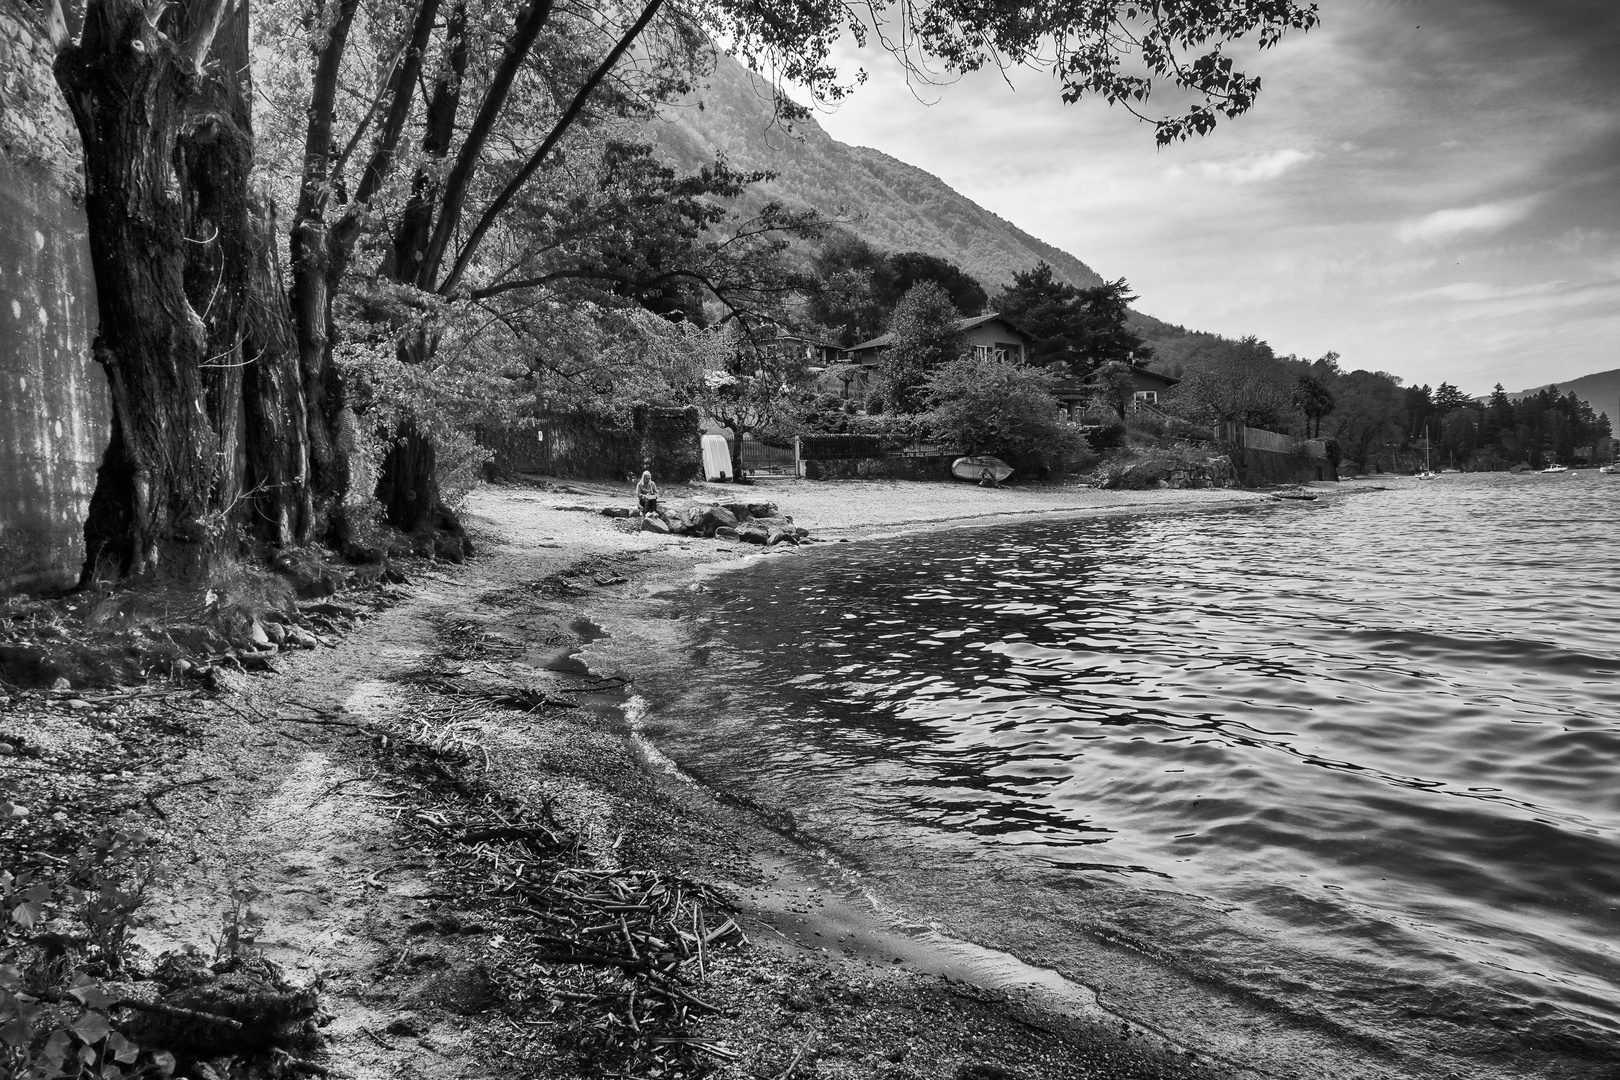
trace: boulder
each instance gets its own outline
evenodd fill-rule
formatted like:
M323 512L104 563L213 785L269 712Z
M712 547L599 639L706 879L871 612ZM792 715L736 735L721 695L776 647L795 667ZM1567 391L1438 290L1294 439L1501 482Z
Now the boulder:
M739 519L727 509L721 506L716 505L704 508L699 524L700 530L705 534L711 534L719 528L729 528L736 529L739 525Z
M739 539L744 542L763 545L767 543L770 534L768 530L752 521L741 526L738 530Z
M660 517L656 515L648 515L641 519L641 528L643 532L649 532L667 536L671 531L669 525Z
M740 535L737 529L726 527L715 530L714 537L718 539L730 541L735 541L740 539Z
M686 506L681 508L660 511L660 515L668 526L671 533L678 535L689 535L701 532L704 513L703 507Z
M782 543L798 544L798 539L791 527L786 529L780 528L772 528L767 531L766 546L772 546Z
M635 509L623 506L610 506L601 508L599 512L604 516L611 518L628 518L637 512Z

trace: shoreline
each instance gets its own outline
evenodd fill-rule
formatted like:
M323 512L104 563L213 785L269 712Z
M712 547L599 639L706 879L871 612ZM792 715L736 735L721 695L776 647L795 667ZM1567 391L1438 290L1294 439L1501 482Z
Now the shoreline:
M683 1068L707 1068L723 1080L753 1077L1141 1078L1289 1075L1298 1055L1274 1053L1237 1027L1196 1048L1108 1006L1095 979L1063 977L852 901L835 868L749 810L666 774L638 748L623 682L587 665L608 647L592 622L627 617L713 572L792 554L742 544L623 531L615 520L567 506L570 496L628 506L628 488L559 484L550 488L487 485L473 494L466 519L480 550L469 564L416 569L410 586L357 605L359 625L313 652L282 654L269 674L223 674L215 692L189 685L70 701L44 692L0 701L0 733L25 753L0 758L0 781L29 792L39 821L54 810L64 836L90 834L109 803L130 809L156 834L176 873L153 893L135 938L148 956L190 945L209 955L233 896L247 895L262 924L257 945L297 981L318 982L330 1013L324 1059L353 1080L526 1075L595 1076L605 1068L579 1050L581 992L597 985L588 967L533 965L538 921L466 875L527 857L512 845L464 847L476 821L538 811L572 840L585 873L650 874L706 883L731 898L749 944L717 939L693 991L721 1010L696 1026ZM833 543L919 529L973 528L1038 520L1217 509L1269 500L1253 492L1099 492L1083 488L991 491L945 485L783 481L749 488ZM688 493L722 499L737 494L731 486L692 485ZM1119 948L1118 978L1148 962Z

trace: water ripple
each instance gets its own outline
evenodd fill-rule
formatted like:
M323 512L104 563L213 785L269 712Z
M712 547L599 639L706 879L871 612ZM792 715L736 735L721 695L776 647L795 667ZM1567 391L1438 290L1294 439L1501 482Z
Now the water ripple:
M723 579L704 617L710 677L726 688L727 705L674 719L660 742L719 781L779 806L895 890L948 913L1085 898L1083 923L1129 929L1133 918L1167 950L1248 989L1306 998L1336 1023L1373 1029L1441 1024L1458 1046L1494 1056L1552 1052L1620 1062L1620 661L1619 482L1592 476L1561 484L1520 477L1447 477L1433 484L1304 507L1035 525L849 545ZM1165 886L1221 912L1166 919L1157 898Z

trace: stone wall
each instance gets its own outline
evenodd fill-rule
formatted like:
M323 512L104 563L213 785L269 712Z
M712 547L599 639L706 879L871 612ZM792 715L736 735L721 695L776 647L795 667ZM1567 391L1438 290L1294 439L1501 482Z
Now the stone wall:
M658 481L681 481L701 477L701 435L698 411L694 408L678 409L636 405L626 428L601 417L575 414L548 415L515 425L479 428L478 442L494 453L488 470L496 477L536 474L575 479L622 480L649 468Z
M0 593L47 591L72 586L83 563L83 526L100 459L110 433L110 411L104 374L89 358L96 311L94 282L82 203L82 159L77 133L51 74L52 53L37 12L15 0L0 0Z
M952 479L950 467L955 456L909 456L891 455L878 457L809 459L802 462L804 478L815 480L858 479L942 480Z

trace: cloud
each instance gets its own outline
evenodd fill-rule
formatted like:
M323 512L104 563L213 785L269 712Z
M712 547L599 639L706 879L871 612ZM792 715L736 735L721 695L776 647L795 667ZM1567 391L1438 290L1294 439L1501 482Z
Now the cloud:
M1199 162L1193 167L1201 177L1221 183L1233 185L1250 184L1274 179L1316 156L1312 153L1292 148L1286 148L1233 161L1215 162ZM1170 168L1169 174L1172 180L1186 174L1189 167L1177 165Z
M1447 284L1415 293L1405 298L1409 300L1440 299L1461 302L1475 302L1494 301L1552 294L1564 290L1568 286L1563 282L1548 282L1529 285L1502 287L1474 281Z
M1397 235L1401 242L1438 241L1469 233L1486 233L1499 231L1521 220L1528 215L1538 201L1538 196L1481 204L1470 207L1442 209L1401 225Z

